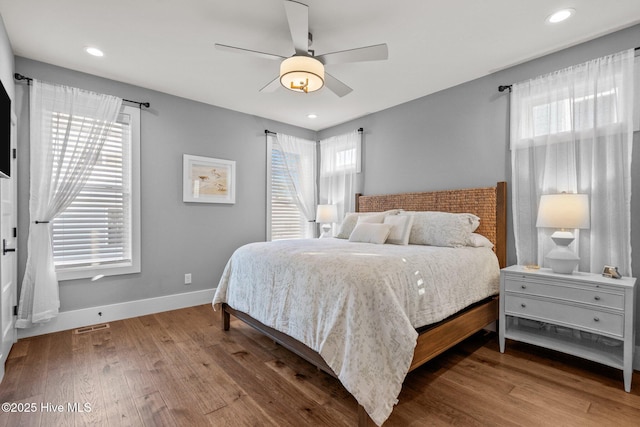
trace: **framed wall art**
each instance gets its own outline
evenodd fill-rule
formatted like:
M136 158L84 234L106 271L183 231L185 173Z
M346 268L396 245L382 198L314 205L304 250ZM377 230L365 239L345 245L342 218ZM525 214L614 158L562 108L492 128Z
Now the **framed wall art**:
M235 203L235 175L236 161L183 154L183 202L212 203L222 203L231 204Z

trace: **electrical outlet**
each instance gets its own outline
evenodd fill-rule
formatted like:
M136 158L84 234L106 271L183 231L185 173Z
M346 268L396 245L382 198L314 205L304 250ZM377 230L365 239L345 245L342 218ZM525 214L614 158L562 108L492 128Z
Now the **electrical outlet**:
M192 282L192 277L191 273L186 273L184 277L184 284L191 284Z

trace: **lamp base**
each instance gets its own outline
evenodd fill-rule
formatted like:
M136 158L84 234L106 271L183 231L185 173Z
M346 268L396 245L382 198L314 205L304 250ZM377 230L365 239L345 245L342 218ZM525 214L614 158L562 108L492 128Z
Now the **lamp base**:
M322 224L321 227L322 233L319 238L328 238L333 236L330 234L331 228L331 224L325 223L326 224Z
M574 239L572 232L558 231L551 236L553 241L556 243L556 247L549 252L545 258L546 258L550 267L554 273L567 274L572 274L578 264L580 259L568 246Z

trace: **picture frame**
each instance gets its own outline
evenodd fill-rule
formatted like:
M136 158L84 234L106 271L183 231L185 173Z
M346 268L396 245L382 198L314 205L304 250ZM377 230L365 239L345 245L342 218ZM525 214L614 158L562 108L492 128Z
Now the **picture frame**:
M235 176L236 174L236 161L184 154L183 154L183 202L235 204L236 188Z
M618 279L622 277L621 276L618 270L618 267L614 266L605 265L603 269L602 275L605 277Z

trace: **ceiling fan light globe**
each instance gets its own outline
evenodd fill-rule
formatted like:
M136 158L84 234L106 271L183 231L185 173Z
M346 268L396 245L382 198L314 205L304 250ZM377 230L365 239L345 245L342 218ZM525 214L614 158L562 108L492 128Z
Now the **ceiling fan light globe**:
M321 89L324 85L325 74L324 71L324 66L320 61L308 56L294 56L282 61L280 68L280 83L287 89L299 92L313 92Z

